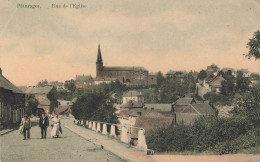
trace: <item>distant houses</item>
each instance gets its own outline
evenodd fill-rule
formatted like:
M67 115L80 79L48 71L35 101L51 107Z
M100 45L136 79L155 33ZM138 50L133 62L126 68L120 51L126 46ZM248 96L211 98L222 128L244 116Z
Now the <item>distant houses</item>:
M13 84L6 78L3 76L1 68L0 69L0 129L1 129L5 128L12 124L18 124L25 113L25 94Z
M161 128L172 127L179 123L192 124L195 120L201 116L216 115L215 111L209 103L196 101L191 95L187 95L181 98L174 103L170 104L150 104L144 102L144 97L141 92L135 91L129 91L123 94L123 102L120 106L120 110L118 114L118 119L121 125L129 126L129 131L131 135L131 143L136 146L138 139L138 129L142 128L148 133Z
M75 83L75 87L78 88L82 88L80 89L85 88L86 88L90 86L94 85L94 83L93 79L91 75L76 75Z

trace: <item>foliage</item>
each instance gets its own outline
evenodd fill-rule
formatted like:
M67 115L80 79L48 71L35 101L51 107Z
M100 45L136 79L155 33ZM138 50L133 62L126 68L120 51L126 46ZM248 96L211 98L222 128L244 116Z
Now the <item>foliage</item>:
M219 69L219 67L215 64L211 64L213 65L207 66L207 69L211 69L209 68L215 69Z
M247 44L247 48L249 48L249 52L246 54L244 55L249 58L249 59L253 57L256 59L259 59L260 57L260 32L259 30L255 32L252 39L251 38Z
M30 115L31 114L36 115L36 111L39 104L38 100L31 96L29 96L28 100L28 104L26 110L26 114Z
M64 86L64 87L70 91L72 93L70 94L74 93L75 89L76 90L75 84L72 82L66 82Z
M250 79L247 77L242 76L244 75L242 71L238 71L237 74L237 78L236 78L237 80L236 84L236 88L239 92L240 91L244 92L249 90Z
M227 96L231 96L235 94L235 78L232 74L232 72L233 71L229 70L227 72L222 75L225 80L221 82L222 88L221 92L222 94Z
M91 120L100 121L104 122L117 123L117 118L115 114L115 110L116 110L113 106L113 104L112 99L108 96L111 96L107 93L104 93L104 88L107 88L105 87L95 87L98 89L87 89L77 100L73 105L72 108L72 113L76 119L80 119Z
M159 86L160 87L162 83L163 83L165 79L162 73L160 71L156 74L157 82L157 86Z
M148 148L153 149L159 152L178 151L196 151L200 152L207 151L211 151L215 152L219 154L234 153L238 152L240 150L252 147L259 145L260 138L258 130L259 132L260 122L260 87L252 87L249 92L245 92L240 100L231 117L227 118L220 118L216 116L203 116L194 121L194 123L189 125L178 124L174 127L163 128L154 132L148 133L147 140Z
M163 128L156 131L148 134L147 139L148 148L154 149L159 152L178 151L196 151L200 152L209 150L210 151L216 151L221 150L219 143L223 143L237 139L240 143L242 138L246 133L250 132L250 126L247 120L239 118L220 118L212 116L208 116L206 117L202 117L196 120L194 124L190 125L185 125L182 123L177 125L173 128L172 126L167 128ZM249 145L251 146L251 142L249 141Z
M212 92L210 92L206 93L203 97L205 98L203 99L209 100L212 104L217 105L229 105L229 107L232 103L233 96L225 96L225 95Z
M53 112L54 108L58 107L57 95L57 91L56 88L52 88L52 90L47 94L47 98L49 99L51 103L50 104L50 112Z
M43 80L37 83L38 88L39 87L43 87L48 85L48 81L47 80Z
M241 150L249 148L254 147L257 145L259 145L259 137L256 133L255 131L248 131L247 133L240 136L239 137L232 140L219 143L216 144L214 150L217 153L221 155L222 154L235 153Z
M238 103L238 107L237 105L234 110L234 115L242 117L246 117L247 120L251 123L252 127L260 127L260 97L259 99L260 93L260 87L252 87L250 91L243 94L243 96Z
M141 90L141 91L144 96L145 103L157 103L159 102L159 98L158 97L159 91L157 87L153 88L145 89Z
M259 81L260 79L260 75L259 74L251 73L250 76L250 80L254 80Z
M201 70L198 76L198 77L200 80L204 80L206 78L207 74L207 72L205 70Z
M63 100L71 100L72 99L71 92L65 89L63 90L61 90L57 91L57 98Z

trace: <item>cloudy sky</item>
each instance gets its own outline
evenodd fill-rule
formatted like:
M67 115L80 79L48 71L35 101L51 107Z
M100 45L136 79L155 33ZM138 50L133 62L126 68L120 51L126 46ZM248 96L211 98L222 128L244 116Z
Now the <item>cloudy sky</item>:
M3 75L16 85L33 85L42 79L63 81L75 78L76 74L90 74L95 78L95 64L98 44L100 43L104 65L109 66L143 66L151 72L161 71L165 73L169 70L201 70L214 63L221 67L229 67L237 69L246 68L253 72L260 72L260 61L246 59L243 54L247 52L246 44L256 30L260 30L260 0L254 0L148 0L25 0L1 0L0 13L0 66L3 71ZM55 9L51 8L52 3L59 4L80 3L88 6L84 9L73 9L65 8ZM24 9L16 7L17 3L42 5L40 9Z

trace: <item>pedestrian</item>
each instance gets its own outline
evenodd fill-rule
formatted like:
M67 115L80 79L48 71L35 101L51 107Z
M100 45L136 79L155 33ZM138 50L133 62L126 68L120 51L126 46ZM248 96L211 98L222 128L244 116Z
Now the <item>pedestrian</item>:
M52 120L52 127L51 136L54 137L54 136L59 137L59 131L62 135L62 132L60 120L58 117L58 115L56 115Z
M22 140L26 140L26 138L30 140L30 134L31 122L29 117L27 116L29 115L26 115L22 118L20 126L21 125L23 127L24 139Z
M41 129L41 136L42 140L44 137L46 140L47 129L49 125L49 120L48 116L47 116L43 113L40 118L39 122L39 126Z

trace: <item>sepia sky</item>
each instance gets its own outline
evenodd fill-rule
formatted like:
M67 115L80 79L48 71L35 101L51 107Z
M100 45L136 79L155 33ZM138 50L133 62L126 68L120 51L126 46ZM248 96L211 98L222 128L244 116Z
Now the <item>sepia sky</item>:
M34 85L39 81L45 79L49 81L75 79L75 75L90 74L95 78L95 64L98 44L100 43L104 66L142 66L151 72L161 71L165 73L169 70L199 70L204 69L211 64L217 64L220 68L227 67L238 69L244 68L254 72L260 72L260 61L246 59L243 54L247 52L246 44L252 36L255 31L260 30L260 0L220 0L216 1L210 0L8 0L0 0L0 65L4 76L17 85ZM65 8L55 9L51 8L51 4L68 4L73 2L88 5L85 9L75 9ZM16 8L17 3L30 4L41 4L41 9L28 9Z

